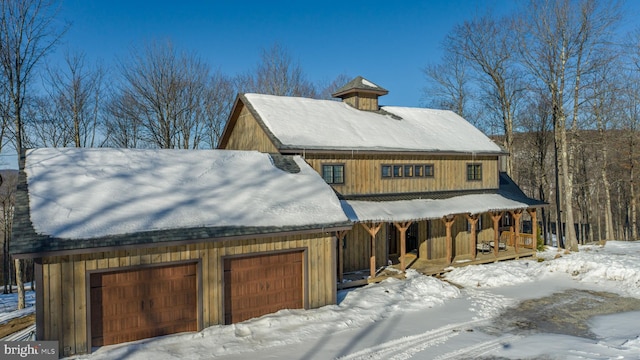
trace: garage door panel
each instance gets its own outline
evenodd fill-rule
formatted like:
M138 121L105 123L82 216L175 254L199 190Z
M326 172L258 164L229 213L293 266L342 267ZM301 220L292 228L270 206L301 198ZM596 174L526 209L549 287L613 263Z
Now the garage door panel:
M226 259L224 263L225 299L225 323L232 323L263 315L287 308L303 308L303 259L304 253L300 251L294 252L238 258Z
M197 331L197 298L196 263L104 273L90 274L91 293L91 316L92 346L98 346L130 341L184 331Z

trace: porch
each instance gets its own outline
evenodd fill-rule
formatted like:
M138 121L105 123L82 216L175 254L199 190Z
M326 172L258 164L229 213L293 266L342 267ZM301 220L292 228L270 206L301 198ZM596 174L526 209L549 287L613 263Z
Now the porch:
M398 263L377 269L374 277L371 277L369 269L344 273L342 282L339 282L337 286L338 290L361 286L366 284L379 282L391 277L401 279L405 278L401 263L405 264L405 269L412 269L422 274L429 276L436 276L448 272L451 268L483 264L501 261L518 259L526 257L535 257L536 253L535 244L532 240L532 234L519 234L519 245L517 251L515 246L515 233L508 231L503 231L500 236L502 241L507 244L506 249L495 251L492 247L491 251L485 252L478 250L474 258L468 255L456 256L450 264L446 259L440 259L430 260L418 257L416 252L406 253L403 262L398 259Z

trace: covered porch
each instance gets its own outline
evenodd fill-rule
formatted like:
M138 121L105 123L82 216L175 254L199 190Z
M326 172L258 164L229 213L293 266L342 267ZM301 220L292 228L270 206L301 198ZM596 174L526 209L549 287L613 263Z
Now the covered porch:
M536 250L537 216L536 206L541 206L540 202L530 203L513 200L498 194L477 194L437 200L423 199L379 202L343 200L343 208L355 225L354 229L336 234L338 241L337 277L339 289L377 282L389 277L403 278L406 269L413 269L426 275L442 274L452 267L462 266L535 256ZM350 249L348 242L366 242L368 249L360 247L361 253L368 253L368 269L353 269L345 259L345 248ZM407 233L412 226L417 229L418 247L407 252ZM531 220L530 233L522 233L523 214ZM394 233L398 240L397 253L390 252L394 247L389 242ZM357 227L361 228L359 236Z

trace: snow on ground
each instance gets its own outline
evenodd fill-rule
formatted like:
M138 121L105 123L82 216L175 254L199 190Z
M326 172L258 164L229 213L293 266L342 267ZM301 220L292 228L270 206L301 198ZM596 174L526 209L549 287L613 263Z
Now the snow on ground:
M29 289L29 285L25 285L25 308L20 310L16 310L18 302L17 288L13 288L13 293L5 294L0 294L0 325L4 324L14 318L25 316L35 312L35 293Z
M476 266L457 268L447 274L447 280L466 287L494 287L507 286L522 283L529 283L547 277L554 277L558 273L570 275L573 279L584 283L601 285L611 291L622 295L640 298L640 242L630 243L611 241L604 247L594 245L581 247L579 252L553 259L559 254L555 247L538 254L539 258L547 260L540 262L534 260L510 261L497 263L479 268Z
M77 357L83 359L152 359L156 360L180 358L196 359L215 358L228 360L255 359L451 359L483 357L560 359L640 359L640 311L592 317L588 322L589 329L597 339L541 332L524 333L500 332L495 326L502 312L526 299L536 299L569 289L608 291L629 297L640 298L640 242L609 242L604 246L582 246L579 253L563 254L554 260L558 253L555 247L538 255L545 260L525 259L451 269L445 281L408 271L406 280L389 279L379 283L339 293L338 304L310 310L285 310L241 323L227 326L213 326L196 333L181 334L94 349L94 354Z

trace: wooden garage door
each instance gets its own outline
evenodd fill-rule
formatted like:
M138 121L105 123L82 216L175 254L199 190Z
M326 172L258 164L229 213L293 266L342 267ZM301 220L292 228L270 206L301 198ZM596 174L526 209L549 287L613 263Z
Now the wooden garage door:
M197 331L197 287L196 264L183 264L104 273L90 274L91 298L91 328L92 346L99 346L131 341L152 337L187 331Z
M290 309L303 308L303 251L237 258L225 259L224 263L225 317L225 323L229 324L243 321L252 318L257 317L283 309Z

